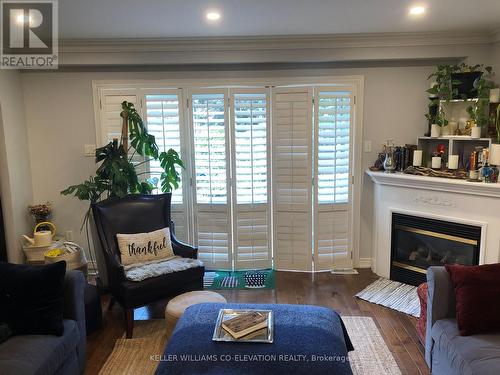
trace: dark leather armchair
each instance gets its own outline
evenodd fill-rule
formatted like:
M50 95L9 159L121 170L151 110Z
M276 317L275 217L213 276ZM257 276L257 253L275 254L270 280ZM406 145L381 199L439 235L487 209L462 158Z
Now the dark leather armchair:
M125 309L126 337L131 339L133 330L133 309L163 299L180 294L184 292L203 289L203 283L204 267L197 267L148 279L138 282L126 280L120 259L120 255L116 235L120 233L124 234L148 232L167 227L171 228L171 240L174 253L182 257L197 259L197 248L181 243L176 239L170 213L171 193L156 195L129 195L123 198L112 198L92 204L92 210L107 269L109 288L112 295L112 301L116 300Z

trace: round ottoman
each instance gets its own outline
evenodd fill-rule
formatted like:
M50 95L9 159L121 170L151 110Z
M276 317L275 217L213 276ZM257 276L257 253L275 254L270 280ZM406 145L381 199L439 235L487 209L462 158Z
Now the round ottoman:
M193 305L201 303L227 303L226 299L221 295L215 292L209 291L192 291L177 296L170 300L167 305L165 311L165 317L167 324L167 333L169 337L172 333L178 320L187 308Z

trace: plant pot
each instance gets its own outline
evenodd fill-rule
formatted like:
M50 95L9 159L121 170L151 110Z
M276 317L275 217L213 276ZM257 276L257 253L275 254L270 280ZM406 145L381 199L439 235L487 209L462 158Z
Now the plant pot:
M482 128L478 126L476 126L471 128L471 137L475 139L481 138L481 134Z
M441 128L440 126L436 124L432 124L431 127L431 137L435 138L440 137L441 133Z
M462 73L452 73L451 76L452 81L457 79L461 83L453 85L453 89L457 89L458 93L453 95L453 99L464 99L477 98L477 89L473 87L475 81L481 78L483 72L466 72Z

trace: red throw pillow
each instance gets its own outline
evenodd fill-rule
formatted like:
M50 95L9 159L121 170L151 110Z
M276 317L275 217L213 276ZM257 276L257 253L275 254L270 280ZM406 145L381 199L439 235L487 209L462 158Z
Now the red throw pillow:
M455 289L456 303L456 316L460 335L466 336L478 333L493 332L500 331L500 264L489 264L478 266L448 265L445 266L450 276Z

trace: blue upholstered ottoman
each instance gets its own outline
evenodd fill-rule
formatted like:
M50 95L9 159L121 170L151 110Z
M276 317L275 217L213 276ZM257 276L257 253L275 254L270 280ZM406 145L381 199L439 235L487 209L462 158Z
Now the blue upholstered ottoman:
M176 374L214 374L218 375L253 374L325 374L348 375L352 374L348 358L348 351L354 350L340 316L333 310L317 306L270 304L232 304L204 303L189 307L180 319L169 341L156 372L157 375ZM270 344L264 343L236 343L211 341L218 313L221 308L242 309L266 309L274 311L274 342Z

